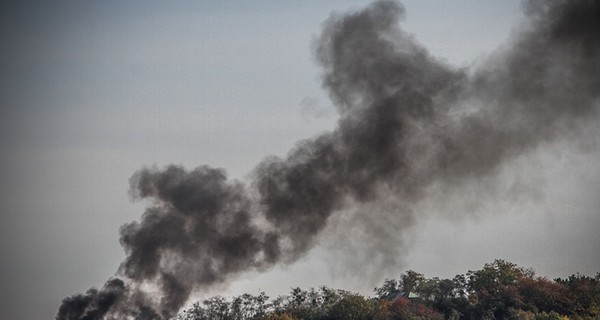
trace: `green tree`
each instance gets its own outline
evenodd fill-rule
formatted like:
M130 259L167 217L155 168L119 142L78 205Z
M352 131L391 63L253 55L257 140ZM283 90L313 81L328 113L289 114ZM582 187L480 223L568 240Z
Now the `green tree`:
M497 259L493 263L485 264L482 270L470 271L467 274L467 288L469 295L469 299L472 305L471 308L472 313L476 318L485 319L503 319L508 317L511 310L519 307L522 303L519 293L516 287L517 281L524 278L530 278L534 275L532 270L522 268L513 263Z
M555 281L566 286L568 289L568 293L569 297L572 302L571 309L573 313L582 316L596 319L600 319L600 272L594 277L577 274L572 275L566 279L556 279Z
M381 287L376 287L375 286L374 291L377 297L381 299L386 297L392 294L396 293L400 291L400 285L398 281L394 279L385 279L385 280Z
M207 319L216 320L231 320L230 313L230 303L224 298L220 296L215 296L203 301L205 311L205 315Z
M332 306L328 313L328 319L335 320L372 320L377 310L375 302L372 300L356 294L350 294L345 296L333 306Z
M376 298L370 298L340 290L324 287L306 290L294 287L289 294L270 300L262 291L257 297L246 293L228 300L219 296L208 299L180 314L172 320L339 320L343 319L356 320L370 319L375 320L439 320L443 319L462 320L482 319L499 320L585 320L600 319L600 274L590 277L577 274L565 279L557 279L553 281L535 276L533 271L503 260L496 260L485 265L481 270L471 271L464 275L458 275L451 279L427 278L421 274L410 270L402 274L399 280L386 279L383 285L375 288ZM396 296L390 300L390 294L403 291L420 294L419 300ZM133 314L136 319L152 319L156 314Z
M420 288L423 284L426 279L423 274L410 270L409 270L401 275L400 283L401 287L401 291L408 292L416 292L418 288Z

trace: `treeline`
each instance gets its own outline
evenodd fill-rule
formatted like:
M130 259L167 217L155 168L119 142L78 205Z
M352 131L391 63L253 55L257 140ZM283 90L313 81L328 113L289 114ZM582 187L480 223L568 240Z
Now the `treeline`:
M536 276L533 270L520 267L512 263L500 260L485 265L481 270L467 272L450 279L427 278L422 274L412 271L405 272L397 279L388 279L379 287L375 288L373 298L342 290L324 288L303 290L295 287L290 294L271 299L262 292L258 295L245 294L229 299L217 296L196 304L176 316L175 320L339 320L368 320L475 319L518 319L533 320L600 319L600 272L594 277L577 274L564 279L551 280Z

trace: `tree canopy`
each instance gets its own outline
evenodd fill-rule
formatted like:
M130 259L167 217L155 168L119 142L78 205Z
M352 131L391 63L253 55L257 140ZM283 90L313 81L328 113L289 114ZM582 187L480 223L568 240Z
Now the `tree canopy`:
M559 278L552 280L536 275L534 271L503 260L497 260L484 265L482 269L460 274L451 279L427 278L422 274L411 270L401 273L399 279L386 279L381 286L374 288L375 295L370 297L342 290L325 287L306 289L292 288L289 294L270 299L263 291L256 295L246 294L228 299L218 296L207 299L182 312L171 320L370 320L441 320L445 319L462 320L480 319L575 320L600 319L600 272L594 277L576 274L564 279Z

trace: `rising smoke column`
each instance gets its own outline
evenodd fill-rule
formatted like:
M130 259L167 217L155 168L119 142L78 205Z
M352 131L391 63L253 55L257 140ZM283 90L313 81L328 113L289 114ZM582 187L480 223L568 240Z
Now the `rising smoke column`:
M253 270L263 271L278 263L292 263L309 251L333 214L354 205L374 203L390 195L402 204L402 210L390 210L387 218L404 221L407 229L412 218L411 207L423 200L432 185L463 183L494 175L502 164L547 142L576 135L581 128L596 124L600 90L600 3L596 1L531 1L526 4L528 22L509 47L475 70L457 70L434 59L408 34L399 28L399 21L404 13L403 6L391 1L378 1L360 12L331 16L316 44L316 56L324 71L323 85L340 113L338 128L314 139L299 142L286 158L269 158L258 164L249 183L228 180L224 170L203 166L190 171L172 165L165 169L145 168L131 178L131 192L134 197L152 199L152 204L138 221L121 227L121 243L127 255L118 272L123 279L111 279L101 290L90 289L87 293L64 298L56 319L100 319L109 316L151 319L158 313L167 318L177 312L193 292L231 281L238 274Z

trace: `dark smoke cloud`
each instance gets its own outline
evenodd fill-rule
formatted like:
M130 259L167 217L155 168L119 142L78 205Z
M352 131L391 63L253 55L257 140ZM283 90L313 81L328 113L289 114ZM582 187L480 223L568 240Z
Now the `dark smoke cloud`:
M227 282L241 272L265 270L278 263L291 263L306 254L314 245L333 214L354 206L368 205L391 197L401 208L388 210L385 221L397 221L408 229L413 221L412 207L420 202L433 185L453 185L493 176L501 165L546 143L565 137L575 137L580 129L596 123L600 90L600 2L583 1L529 1L526 6L528 22L507 49L496 54L475 70L458 70L434 59L413 38L398 26L405 9L394 1L378 1L360 12L331 16L316 44L316 56L324 71L324 84L341 115L336 131L298 143L285 159L270 157L258 165L249 184L227 180L225 170L202 166L190 171L173 165L165 169L142 169L131 178L131 191L135 198L149 198L153 202L139 221L121 227L121 242L127 255L118 272L125 280L111 280L103 288L64 299L56 319L100 319L110 314L133 315L143 318L156 317L154 310L166 317L177 312L193 292ZM360 216L361 224L368 228L370 216ZM371 224L379 233L391 232L380 225ZM153 289L146 295L143 286Z
M108 281L101 290L93 289L89 289L84 295L76 295L64 299L62 305L60 306L56 319L99 319L106 314L111 307L125 295L126 288L124 282L119 279L113 279Z

